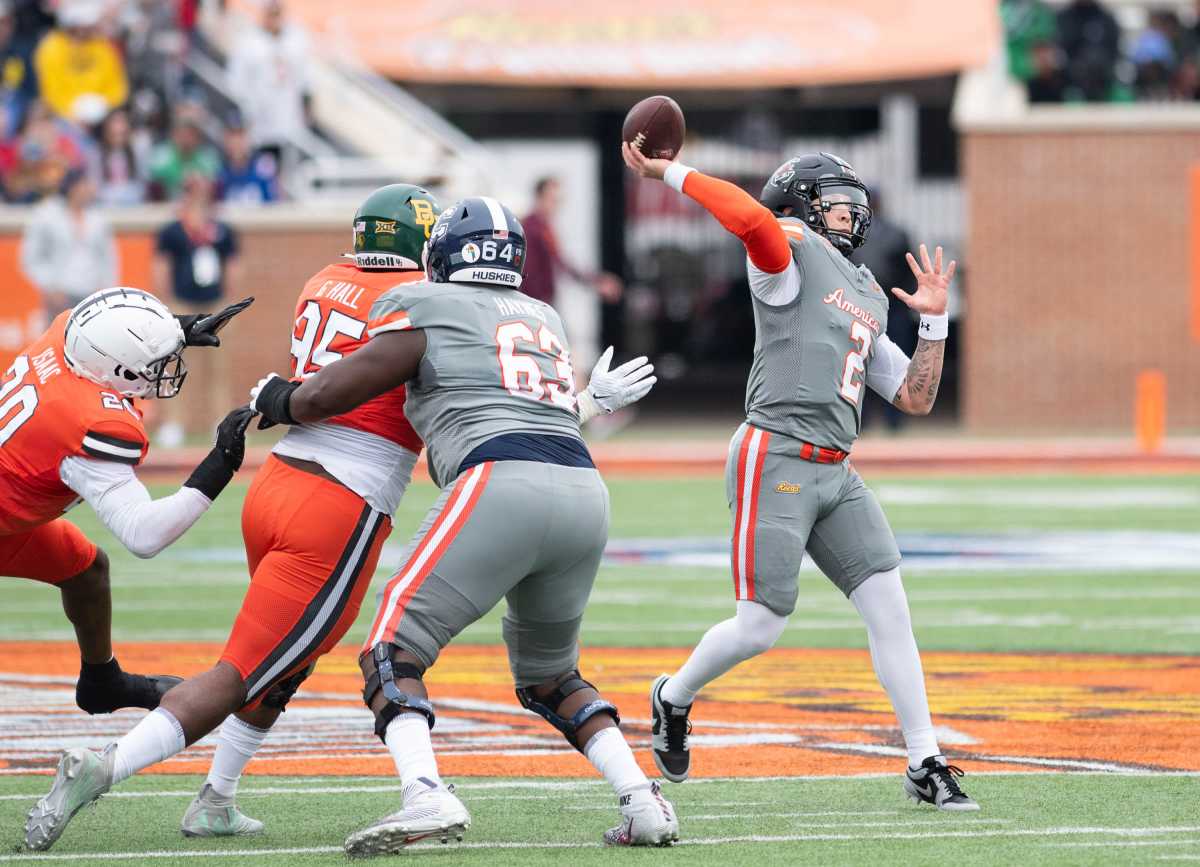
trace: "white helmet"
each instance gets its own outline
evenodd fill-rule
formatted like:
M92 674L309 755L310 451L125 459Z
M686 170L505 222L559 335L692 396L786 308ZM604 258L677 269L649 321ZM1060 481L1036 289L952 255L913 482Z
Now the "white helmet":
M134 288L118 287L96 292L81 301L74 307L66 325L64 353L68 365L78 375L130 397L173 397L180 389L186 376L182 353L185 343L184 333L178 321L165 305L148 293Z

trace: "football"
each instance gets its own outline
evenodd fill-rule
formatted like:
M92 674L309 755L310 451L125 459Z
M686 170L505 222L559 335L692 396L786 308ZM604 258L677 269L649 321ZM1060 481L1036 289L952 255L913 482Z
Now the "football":
M622 139L638 149L646 156L652 158L674 159L678 155L685 136L685 118L677 102L666 95L655 95L640 101L631 108L623 122Z

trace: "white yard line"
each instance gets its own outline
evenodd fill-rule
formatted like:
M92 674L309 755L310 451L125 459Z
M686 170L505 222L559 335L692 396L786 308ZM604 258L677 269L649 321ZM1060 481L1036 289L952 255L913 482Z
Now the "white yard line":
M909 833L749 835L718 837L702 837L682 840L679 845L711 846L738 843L793 843L830 841L935 839L994 837L1063 836L1090 834L1132 837L1169 833L1200 833L1198 826L1168 826L1149 828L1065 827L1034 829L998 829L976 828L959 831L941 832L932 827ZM0 862L93 860L185 858L230 858L286 855L342 853L340 845L314 847L268 848L228 850L168 850L112 853L28 854L0 855ZM588 842L547 842L531 843L508 841L484 842L472 841L454 845L451 849L530 849L598 848L603 844ZM438 848L437 844L421 844L411 849ZM966 820L974 827L979 821ZM1161 856L1189 858L1193 856Z

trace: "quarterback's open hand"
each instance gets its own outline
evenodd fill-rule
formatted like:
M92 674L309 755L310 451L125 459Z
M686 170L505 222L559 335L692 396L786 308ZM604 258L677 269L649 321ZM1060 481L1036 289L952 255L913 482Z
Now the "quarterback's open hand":
M203 313L199 314L175 315L184 333L186 347L220 347L219 331L235 316L250 306L255 298L251 297L226 307L215 314Z
M941 246L936 246L934 261L930 262L926 246L921 244L919 250L921 258L920 267L911 252L906 254L906 259L917 281L916 291L911 295L898 288L892 288L892 293L910 308L924 315L941 315L946 313L948 302L948 289L955 272L956 261L951 260L943 272L943 252Z
M609 370L614 350L610 345L600 357L593 368L586 391L600 408L610 413L636 402L645 396L657 381L653 375L654 368L645 356L636 357L613 370Z
M648 158L638 149L633 147L629 142L622 142L621 149L625 164L636 173L645 178L663 179L667 168L672 164L671 160L656 158Z

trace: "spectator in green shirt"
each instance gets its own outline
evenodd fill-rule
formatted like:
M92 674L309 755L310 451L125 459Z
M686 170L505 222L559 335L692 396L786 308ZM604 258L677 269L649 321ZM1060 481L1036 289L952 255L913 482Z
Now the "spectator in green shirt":
M1002 0L1000 10L1005 33L1009 70L1012 76L1025 83L1035 76L1036 66L1034 50L1039 44L1056 42L1056 15L1043 0Z
M184 179L193 175L199 175L210 181L214 181L221 169L221 160L217 151L205 142L197 119L190 110L182 109L177 113L170 139L157 147L152 154L150 165L150 175L154 186L155 199L177 199L182 191Z

